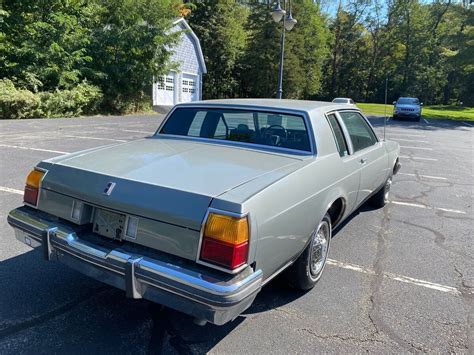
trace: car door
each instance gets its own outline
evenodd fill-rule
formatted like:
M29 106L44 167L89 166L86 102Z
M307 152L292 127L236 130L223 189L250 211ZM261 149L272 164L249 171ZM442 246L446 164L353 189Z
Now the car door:
M385 183L387 173L388 159L383 143L379 141L370 125L362 115L356 111L339 111L338 114L341 120L344 125L351 144L351 154L360 166L360 182L359 191L357 197L357 206L363 202L379 188Z
M357 205L357 200L360 183L360 173L361 167L357 159L350 154L350 144L348 136L344 134L344 129L336 112L331 112L326 114L327 120L331 128L336 146L340 157L340 165L338 169L344 177L342 183L344 187L346 203L345 213L346 215L350 214Z

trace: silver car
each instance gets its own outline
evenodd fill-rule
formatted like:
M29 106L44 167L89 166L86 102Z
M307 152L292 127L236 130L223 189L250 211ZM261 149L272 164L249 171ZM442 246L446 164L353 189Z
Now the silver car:
M9 212L8 222L14 229L18 240L32 247L41 247L45 260L61 262L91 277L124 290L127 297L147 299L189 314L200 324L208 322L220 325L232 320L249 307L262 287L285 269L292 286L305 290L311 289L321 277L328 255L333 230L367 200L378 208L387 203L393 176L399 169L399 145L394 142L380 140L365 117L353 106L307 101L249 99L207 101L177 105L171 111L153 136L131 142L96 148L41 161L27 177L23 206Z
M410 118L415 119L419 121L421 118L422 111L422 107L423 103L420 103L419 99L410 97L400 97L398 100L393 102L394 108L393 115L393 119L397 119Z
M331 101L334 103L344 104L355 105L355 101L349 98L335 98Z

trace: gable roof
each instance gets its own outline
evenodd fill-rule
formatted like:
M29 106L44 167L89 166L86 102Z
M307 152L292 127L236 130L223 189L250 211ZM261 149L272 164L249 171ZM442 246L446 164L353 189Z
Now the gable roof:
M173 26L174 25L182 24L188 32L194 42L197 49L197 56L204 74L207 73L207 70L202 50L199 39L194 32L187 22L183 17L177 19L173 22Z

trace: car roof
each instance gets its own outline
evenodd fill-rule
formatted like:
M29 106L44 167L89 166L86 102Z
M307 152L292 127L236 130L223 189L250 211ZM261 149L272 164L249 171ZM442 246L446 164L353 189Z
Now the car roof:
M318 111L323 112L339 109L354 109L353 105L321 101L298 100L278 99L220 99L218 100L207 100L178 104L179 107L186 106L229 106L237 108L248 108L271 109L279 109L312 112Z

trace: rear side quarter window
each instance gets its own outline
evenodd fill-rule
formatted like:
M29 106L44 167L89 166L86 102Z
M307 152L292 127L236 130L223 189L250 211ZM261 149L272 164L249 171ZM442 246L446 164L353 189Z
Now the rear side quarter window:
M336 145L337 148L340 156L343 157L348 155L349 153L347 143L344 137L344 135L341 127L335 115L336 114L329 114L328 116L327 114L327 119L332 130Z
M343 112L338 112L349 134L353 146L354 152L356 152L371 146L377 143L378 141L372 129L365 120L360 113L353 111L347 111Z

